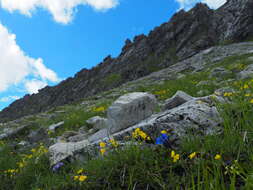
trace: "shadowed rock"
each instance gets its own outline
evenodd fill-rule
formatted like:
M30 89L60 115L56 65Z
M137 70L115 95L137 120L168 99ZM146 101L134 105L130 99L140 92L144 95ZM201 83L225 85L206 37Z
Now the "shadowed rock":
M166 100L164 106L163 110L164 109L171 109L180 105L186 103L186 102L191 100L194 99L193 97L189 95L182 91L177 91L177 92L173 97Z

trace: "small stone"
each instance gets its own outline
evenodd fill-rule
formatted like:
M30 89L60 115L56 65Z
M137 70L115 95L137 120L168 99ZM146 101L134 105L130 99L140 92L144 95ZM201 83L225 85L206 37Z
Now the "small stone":
M89 142L92 143L101 139L108 137L109 135L108 129L102 129L100 130L94 134L89 137L88 138Z
M62 121L56 124L51 125L48 127L49 131L55 132L55 130L63 125L64 125L64 121Z
M79 142L84 140L87 139L87 134L77 134L79 135L72 136L68 138L68 142Z
M28 141L32 143L35 143L42 140L46 139L48 135L45 129L43 128L41 128L35 131L30 132L30 134L28 136Z
M93 117L89 119L85 122L87 122L87 124L91 125L94 129L99 130L107 127L108 123L108 120L105 118L103 118L99 116L94 116L96 117Z
M164 108L162 109L166 110L174 108L182 104L186 103L186 102L191 100L194 99L193 97L189 95L182 91L177 91L177 92L173 97L166 100L165 101Z

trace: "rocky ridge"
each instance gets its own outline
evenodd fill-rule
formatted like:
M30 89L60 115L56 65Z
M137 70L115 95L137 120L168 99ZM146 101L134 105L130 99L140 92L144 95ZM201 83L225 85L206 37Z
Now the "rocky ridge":
M105 58L103 62L90 70L84 69L77 73L73 78L69 78L58 85L54 87L46 87L37 94L27 95L11 104L11 105L0 112L0 122L16 119L26 115L42 112L54 107L70 103L95 94L117 87L122 84L145 76L153 72L167 67L192 56L205 49L219 43L236 42L250 39L253 35L253 2L250 0L228 0L226 4L216 10L212 10L204 4L199 3L194 8L187 12L181 10L172 17L169 22L165 23L151 31L147 36L143 35L136 36L133 41L127 40L119 56L115 58L109 56Z

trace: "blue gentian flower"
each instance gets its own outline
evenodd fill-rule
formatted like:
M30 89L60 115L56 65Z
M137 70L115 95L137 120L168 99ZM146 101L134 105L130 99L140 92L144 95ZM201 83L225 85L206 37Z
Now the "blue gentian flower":
M52 169L54 171L52 172L56 172L65 164L63 162L58 162L58 163L54 165Z
M157 138L156 139L156 144L160 145L166 143L167 142L169 137L168 136L167 134L160 134L162 135Z

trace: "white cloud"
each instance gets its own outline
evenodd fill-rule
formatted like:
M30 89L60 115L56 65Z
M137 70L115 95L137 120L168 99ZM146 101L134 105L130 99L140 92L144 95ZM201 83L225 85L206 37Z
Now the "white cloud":
M227 0L176 0L179 4L180 5L180 9L184 9L188 10L193 7L196 3L200 2L205 3L211 8L216 9L223 5L226 1Z
M42 8L49 11L53 16L54 20L60 23L66 24L70 22L73 18L73 16L76 11L76 7L80 5L87 5L93 7L95 10L102 11L115 7L118 3L118 0L0 0L1 7L9 11L9 12L18 11L22 14L29 16L32 16L33 12L38 8Z
M227 0L203 0L203 2L209 5L209 7L216 9L220 7L221 6L226 3Z
M4 97L0 98L0 102L8 102L19 99L21 98L17 96L6 96L8 97Z
M30 94L37 93L38 93L39 89L43 88L48 85L47 84L46 82L35 79L28 81L25 82L25 87Z
M38 92L31 88L35 89L34 85L34 81L36 78L37 82L36 83L38 87L44 87L47 82L58 82L59 80L56 73L48 68L43 64L43 60L40 58L36 59L32 58L25 54L21 48L17 45L16 40L16 36L10 33L7 28L0 23L0 92L6 91L10 87L14 85L18 85L23 84L24 80L29 81L28 76L31 81L32 79L32 84L25 85L27 91L31 93L32 92ZM42 83L38 83L39 80Z

